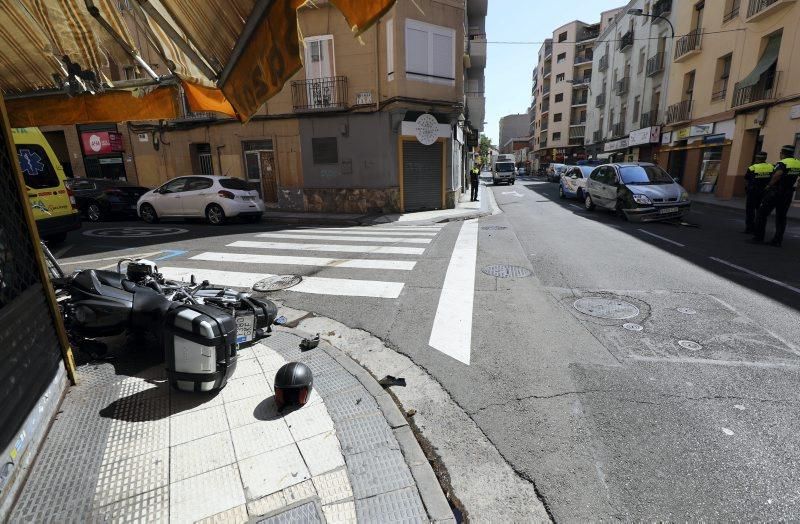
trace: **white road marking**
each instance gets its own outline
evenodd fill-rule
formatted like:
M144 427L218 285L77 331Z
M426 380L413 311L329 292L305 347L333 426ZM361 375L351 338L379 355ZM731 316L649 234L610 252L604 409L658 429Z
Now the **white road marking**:
M468 220L463 223L450 260L443 285L429 341L431 347L469 366L471 353L472 324L478 237L478 220Z
M122 258L142 258L155 255L160 253L163 251L158 251L154 252L134 254L122 254L118 256L111 257L107 257L96 259L83 260L71 261L58 261L62 265L68 265L85 264L105 261L114 260L118 260Z
M518 197L523 197L524 195L520 193L515 190L516 191L505 191L501 193L505 195L509 194L514 195Z
M416 262L412 261L378 260L356 259L341 259L318 257L279 256L271 255L247 254L231 253L205 252L190 258L193 260L261 264L293 265L327 267L368 269L401 270L409 271L414 269Z
M784 283L772 278L753 271L737 265L715 257L708 257L711 259L718 262L743 272L784 288L794 292L800 294L800 289Z
M52 253L55 258L59 258L64 256L74 245L67 245L65 246L64 246Z
M391 231L430 232L437 232L442 229L444 225L412 226L399 225L389 226L379 225L381 226L356 226L347 228L343 227L335 228L312 228L315 229L323 230L368 231L376 231L380 232Z
M680 247L685 247L685 245L677 242L670 239L653 233L643 229L638 229L638 231L651 236Z
M569 206L579 209L583 209L583 207L579 206L580 205L570 203Z
M394 243L429 244L433 238L411 238L387 236L362 236L307 234L281 233L262 233L255 236L262 238L295 239L329 240L340 241L350 241L373 242Z
M374 253L379 254L391 254L420 255L424 253L425 248L385 246L366 246L331 244L314 244L292 243L264 242L252 241L237 241L227 245L230 247L253 248L263 249L286 250L292 250L322 252Z
M734 432L727 428L723 427L721 428L724 433L729 436L733 436L734 434Z
M741 410L741 411L745 410L745 406L744 405L736 404L738 405L734 405L734 408L738 409L736 410Z
M316 277L304 277L301 283L287 290L288 291L312 294L397 299L402 291L404 284L399 282L391 282L364 280L336 279ZM275 275L263 273L253 273L174 267L159 268L167 279L189 281L191 274L195 275L198 281L207 280L216 285L250 289L255 282Z
M418 237L435 237L440 231L417 231L413 232L409 231L393 229L372 230L347 228L325 228L323 229L297 229L278 231L282 233L303 234L307 233L312 234L335 234L359 235L368 236L383 236L388 235L395 236Z

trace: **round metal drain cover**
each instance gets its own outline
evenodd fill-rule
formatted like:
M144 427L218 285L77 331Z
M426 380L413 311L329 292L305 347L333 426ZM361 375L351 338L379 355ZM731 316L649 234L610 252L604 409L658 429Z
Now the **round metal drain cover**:
M508 228L505 226L485 226L480 229L485 230L504 230Z
M588 297L579 299L574 302L575 309L582 313L599 318L608 319L621 320L635 317L639 315L640 311L635 305L622 300L597 297Z
M287 289L299 284L302 280L302 276L290 275L278 275L263 279L255 283L252 287L253 291L260 292L266 292L277 291Z
M528 277L532 275L532 272L526 268L518 266L508 265L492 265L483 268L482 271L485 274L496 277L501 278Z
M643 326L640 325L635 323L626 323L622 325L626 330L638 332L643 330Z
M698 351L702 349L701 345L693 341L687 340L681 340L677 342L680 346L686 349L693 351Z
M693 315L697 313L695 310L688 308L678 308L677 311L679 311L681 313L688 315Z

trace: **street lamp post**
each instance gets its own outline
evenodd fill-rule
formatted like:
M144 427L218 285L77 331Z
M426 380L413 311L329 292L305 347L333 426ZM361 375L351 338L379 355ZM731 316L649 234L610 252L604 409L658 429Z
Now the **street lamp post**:
M673 25L671 21L661 15L655 15L645 14L642 9L628 9L627 13L634 16L640 16L647 17L655 19L660 19L665 21L669 24L671 31L671 38L674 39L675 35L675 30Z

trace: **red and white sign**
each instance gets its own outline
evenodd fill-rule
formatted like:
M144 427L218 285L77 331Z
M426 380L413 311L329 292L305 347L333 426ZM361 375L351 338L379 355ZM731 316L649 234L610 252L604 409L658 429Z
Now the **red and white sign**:
M81 138L83 150L85 155L96 155L120 152L124 151L122 135L117 132L95 131L97 132L87 132L81 133Z

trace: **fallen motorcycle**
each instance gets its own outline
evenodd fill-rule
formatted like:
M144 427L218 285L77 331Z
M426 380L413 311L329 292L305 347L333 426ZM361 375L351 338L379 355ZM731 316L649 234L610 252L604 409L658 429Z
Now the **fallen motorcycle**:
M157 265L153 261L125 259L120 260L115 271L89 269L79 270L67 276L47 248L43 246L49 270L70 342L75 348L94 355L105 352L105 345L95 339L126 333L139 334L152 333L163 348L171 385L179 389L193 391L210 391L222 388L235 369L238 349L268 336L277 315L277 307L272 302L230 289L215 287L207 281L198 284L193 277L189 283L167 280L158 271ZM121 266L128 263L124 272Z

